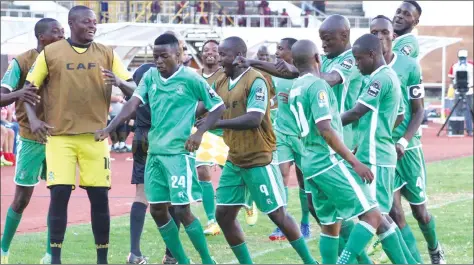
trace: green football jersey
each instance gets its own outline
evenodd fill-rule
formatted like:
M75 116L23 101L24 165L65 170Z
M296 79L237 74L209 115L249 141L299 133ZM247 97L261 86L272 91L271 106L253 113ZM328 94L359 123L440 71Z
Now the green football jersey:
M137 97L145 104L149 104L151 113L151 127L149 133L149 145L148 154L171 155L190 153L185 148L185 142L191 134L191 130L195 123L195 115L198 101L202 101L206 109L211 112L224 103L222 100L203 78L194 71L181 66L173 75L166 79L161 76L157 68L154 67L146 72L134 94Z
M17 61L18 60L12 60L8 67L8 68L3 77L1 81L1 86L7 88L11 91L18 89L17 87L20 80L21 73L21 69Z
M278 110L276 113L276 118L274 124L274 130L286 135L298 136L298 130L296 122L294 119L294 114L291 112L289 103L284 103L278 95L280 93L284 93L289 95L295 79L287 79L275 77L272 77L272 81L275 88L278 102Z
M331 126L338 134L342 140L343 131L340 116L337 107L337 100L331 88L327 82L322 79L311 74L307 74L296 79L290 92L290 96L289 101L291 110L297 123L299 134L303 139L302 141L309 156L311 156L312 169L316 168L315 172L320 172L332 166L342 159L335 153L322 136L317 128L317 123L323 120L331 120ZM310 154L318 154L312 156Z
M392 136L393 130L398 113L403 112L401 96L400 82L395 72L387 65L383 65L372 73L368 82L359 97L358 102L366 106L370 109L364 116L360 118L358 128L358 149L356 155L359 161L368 165L381 166L395 166L397 162L397 156Z
M403 55L409 56L415 59L417 59L419 54L419 46L418 41L416 37L413 33L410 33L403 35L396 38L393 42L392 50L395 52L405 54Z
M203 73L202 70L197 73L202 72L201 76L205 79L210 86L212 86L215 81L222 75L225 73L223 71L220 67L217 71L209 75ZM223 136L223 129L212 129L214 130L209 130L209 132L221 137Z
M361 88L362 76L355 64L355 59L351 50L348 50L334 58L330 59L325 56L322 56L322 62L321 71L328 73L334 71L338 72L343 80L341 84L336 85L332 88L337 100L339 113L342 113L353 108L354 107ZM344 142L352 151L356 144L353 133L353 129L354 125L348 125L343 128Z
M405 108L404 119L401 124L394 129L393 134L394 142L396 142L405 134L412 117L411 103L410 101L414 99L420 99L424 97L424 88L421 81L421 71L419 63L414 59L410 57L395 53L394 52L394 57L389 65L397 74L400 82L401 91L401 95L404 107ZM421 137L420 128L412 138L409 143L406 149L420 146L421 142L420 137Z

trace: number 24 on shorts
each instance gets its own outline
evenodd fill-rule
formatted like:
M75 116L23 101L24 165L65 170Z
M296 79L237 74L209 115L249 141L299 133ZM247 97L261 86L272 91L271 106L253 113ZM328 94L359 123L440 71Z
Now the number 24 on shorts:
M172 188L179 188L180 185L184 189L186 186L185 176L173 176L171 177L172 183Z

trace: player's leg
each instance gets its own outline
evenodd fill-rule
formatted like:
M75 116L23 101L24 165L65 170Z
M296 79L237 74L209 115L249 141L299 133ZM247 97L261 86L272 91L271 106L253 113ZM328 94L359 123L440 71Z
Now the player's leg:
M165 252L165 254L162 260L162 263L165 264L178 264L178 262L177 260L173 255L168 247L166 247ZM175 210L173 206L168 206L168 211L172 219L175 223L177 227L178 231L179 231L181 224L181 222L177 216L175 212Z
M245 240L243 231L237 219L238 212L242 206L246 206L248 200L246 187L242 177L240 168L227 161L223 169L216 193L217 202L216 215L216 219L227 241L240 264L251 264L253 263Z
M216 235L220 233L220 229L218 225L215 220L215 212L216 208L215 195L214 189L211 180L211 164L209 163L196 162L198 176L200 185L201 185L203 195L202 196L202 203L204 207L208 221L207 226L204 232L207 235Z
M309 220L309 210L308 199L305 191L304 182L304 177L302 172L299 167L295 165L295 169L298 183L299 191L299 196L301 209L301 213L302 215L300 225L301 223L300 229L302 234L306 239L310 238L311 234Z
M303 236L302 236L299 228L292 216L285 210L286 203L284 195L284 189L281 174L278 167L271 164L266 166L247 169L241 169L244 174L244 181L249 190L252 197L256 203L257 207L271 219L283 233L305 264L313 264L316 262L310 253Z
M203 264L213 264L214 262L210 254L205 236L200 221L191 213L190 203L202 200L202 191L198 181L194 157L186 155L172 155L168 156L160 156L165 174L165 176L171 176L168 178L168 182L170 193L171 203L173 206L176 214L185 228L185 230L193 245L200 255Z
M53 136L48 139L45 147L47 170L47 184L50 191L50 202L48 216L48 225L50 233L51 259L51 264L61 264L61 254L62 246L67 225L67 212L68 204L72 190L75 188L76 163L78 159L78 145L75 136Z
M78 161L80 173L80 187L85 188L87 192L91 206L91 221L92 229L95 241L97 256L97 263L104 264L108 262L109 237L110 233L110 215L108 199L108 191L111 186L110 153L108 147L107 142L96 142L93 135L79 135L74 137L77 143L78 157Z
M150 205L150 212L168 249L180 264L189 264L190 261L185 252L179 237L179 231L177 225L170 215L168 208L171 201L170 194L170 186L168 183L169 176L165 174L166 170L163 170L163 163L158 155L153 155L149 154L147 157L145 172L144 188L146 197Z

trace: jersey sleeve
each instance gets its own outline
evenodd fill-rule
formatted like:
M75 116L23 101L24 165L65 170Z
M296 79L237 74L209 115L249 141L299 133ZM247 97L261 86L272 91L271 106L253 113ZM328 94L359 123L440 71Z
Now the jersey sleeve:
M132 78L132 76L130 72L126 69L117 53L114 50L113 55L114 55L112 68L112 72L118 77L123 80L131 80Z
M199 76L197 80L192 80L191 83L195 86L193 90L197 92L196 95L198 101L202 101L204 105L205 109L211 112L215 110L219 107L224 104L222 100L218 94L215 91L207 82L205 79Z
M133 96L139 98L142 102L144 104L148 104L148 91L151 85L152 85L151 75L151 69L144 74L136 90L134 91Z
M407 84L408 95L410 100L419 99L424 98L425 94L425 92L423 84L422 85L421 69L420 65L416 62L412 71L410 71L410 75Z
M377 80L377 77L373 77L370 81L365 87L362 91L358 99L358 102L364 105L369 108L373 111L377 111L379 107L379 104L382 92L382 85L381 80Z
M33 84L37 87L41 86L48 75L48 69L44 52L44 50L37 56L36 60L30 69L28 74L26 78L27 81Z
M16 59L12 60L8 67L8 68L3 77L1 81L1 86L6 88L10 90L11 91L16 90L20 79L21 73L21 69Z
M332 118L330 111L329 101L328 88L330 87L326 87L322 84L314 83L308 90L310 102L311 112L314 118L316 124L324 120L331 120Z
M412 58L416 58L415 55L415 51L416 47L411 43L405 43L399 48L398 52L402 53L404 55L408 56Z
M398 105L399 107L398 108L397 115L405 114L406 107L403 99L403 96L400 96L399 105Z
M359 71L355 65L355 61L351 56L347 56L343 61L339 63L334 65L331 69L330 72L335 71L340 75L342 80L342 84L349 82L355 71Z
M259 112L264 114L266 111L268 103L268 89L264 80L257 78L253 83L250 89L248 98L247 99L247 112Z

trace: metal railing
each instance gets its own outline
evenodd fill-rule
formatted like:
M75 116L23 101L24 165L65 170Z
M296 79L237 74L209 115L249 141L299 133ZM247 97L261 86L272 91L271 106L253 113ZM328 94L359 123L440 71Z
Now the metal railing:
M61 14L67 14L67 12L54 11L42 12L35 12L30 10L22 9L9 9L11 8L4 9L2 8L0 12L1 12L1 16L16 17L38 18L43 18L48 15L50 15L55 12L58 17Z

